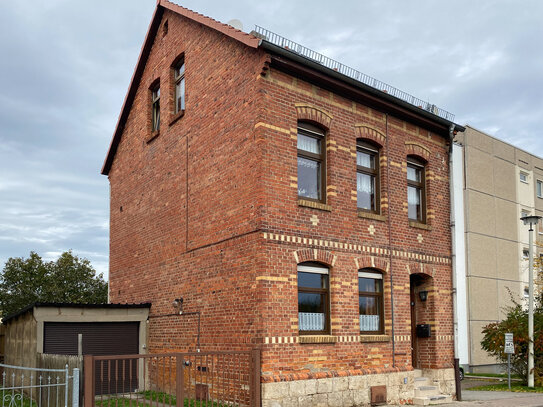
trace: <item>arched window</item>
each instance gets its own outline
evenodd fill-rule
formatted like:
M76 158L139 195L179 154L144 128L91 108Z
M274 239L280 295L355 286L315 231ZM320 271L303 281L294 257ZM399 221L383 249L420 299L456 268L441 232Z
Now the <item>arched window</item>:
M323 130L306 122L298 122L297 144L298 180L298 195L299 197L325 203L326 197L326 187L325 182L326 178L325 161L325 136Z
M379 147L372 143L361 140L358 140L356 157L357 165L357 206L359 210L375 213L380 213L380 194L379 171Z
M425 180L425 163L413 156L408 156L407 161L407 187L408 209L408 219L425 224L426 218L426 203Z
M326 334L330 332L329 327L329 269L321 264L306 262L298 265L297 271L298 281L298 312L299 328L300 334Z
M375 270L365 268L358 271L359 293L359 309L360 331L365 334L380 334L384 333L384 317L383 294L383 275Z

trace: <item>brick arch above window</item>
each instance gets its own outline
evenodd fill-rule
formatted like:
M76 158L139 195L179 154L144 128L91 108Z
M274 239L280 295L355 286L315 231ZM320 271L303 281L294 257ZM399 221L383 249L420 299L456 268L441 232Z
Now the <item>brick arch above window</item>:
M431 153L429 149L422 145L416 142L414 142L406 141L405 143L406 155L410 155L417 156L427 161L429 161Z
M409 262L406 267L408 274L423 274L431 278L433 278L434 274L434 269L428 264L412 262Z
M295 106L297 113L297 119L303 121L311 121L315 123L319 124L327 129L330 129L332 119L333 119L332 115L321 109L308 104L296 103Z
M331 252L323 250L317 249L303 249L294 252L294 256L297 263L310 262L318 262L324 265L329 267L333 267L338 256L334 256Z
M366 255L368 256L362 256L355 259L355 264L357 269L371 268L379 271L383 273L388 273L390 269L390 264L388 260L384 258L380 257L372 256Z
M355 124L355 134L357 139L365 139L370 140L382 147L386 144L386 135L380 131L373 127L367 125L361 124Z

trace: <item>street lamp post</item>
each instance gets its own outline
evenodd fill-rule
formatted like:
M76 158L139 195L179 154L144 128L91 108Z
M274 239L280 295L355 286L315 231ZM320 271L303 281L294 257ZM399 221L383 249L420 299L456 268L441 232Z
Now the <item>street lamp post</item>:
M534 318L533 305L534 299L533 266L533 225L537 225L542 216L526 216L520 218L524 223L525 225L529 225L529 298L528 321L529 347L528 352L528 387L534 388Z

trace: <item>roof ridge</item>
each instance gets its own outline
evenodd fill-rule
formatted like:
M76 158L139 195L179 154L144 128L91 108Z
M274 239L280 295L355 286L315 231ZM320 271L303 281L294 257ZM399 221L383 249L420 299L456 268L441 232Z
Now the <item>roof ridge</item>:
M210 21L218 25L223 27L227 30L231 31L236 34L231 36L239 40L241 39L235 37L241 35L248 37L247 40L252 41L259 41L259 38L251 34L238 29L228 24L222 22L213 18L189 9L173 2L168 0L158 0L157 4L167 8L173 11L179 12L179 10L175 10L175 8L179 8L186 12ZM186 17L190 18L190 16L180 13ZM221 30L220 31L228 35L228 33ZM246 44L248 45L255 46L252 44ZM255 47L258 46L258 42Z

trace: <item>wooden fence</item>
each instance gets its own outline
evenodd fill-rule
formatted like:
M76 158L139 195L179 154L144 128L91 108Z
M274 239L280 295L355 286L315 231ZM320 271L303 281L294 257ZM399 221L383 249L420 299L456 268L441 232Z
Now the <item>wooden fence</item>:
M68 365L68 370L71 375L74 369L75 368L79 369L79 397L80 401L78 405L82 405L83 397L83 379L84 375L83 368L83 356L64 355L48 354L38 354L37 362L38 364L38 368L47 369L65 369L66 365ZM74 389L70 385L68 397L71 401L73 397L72 389Z

